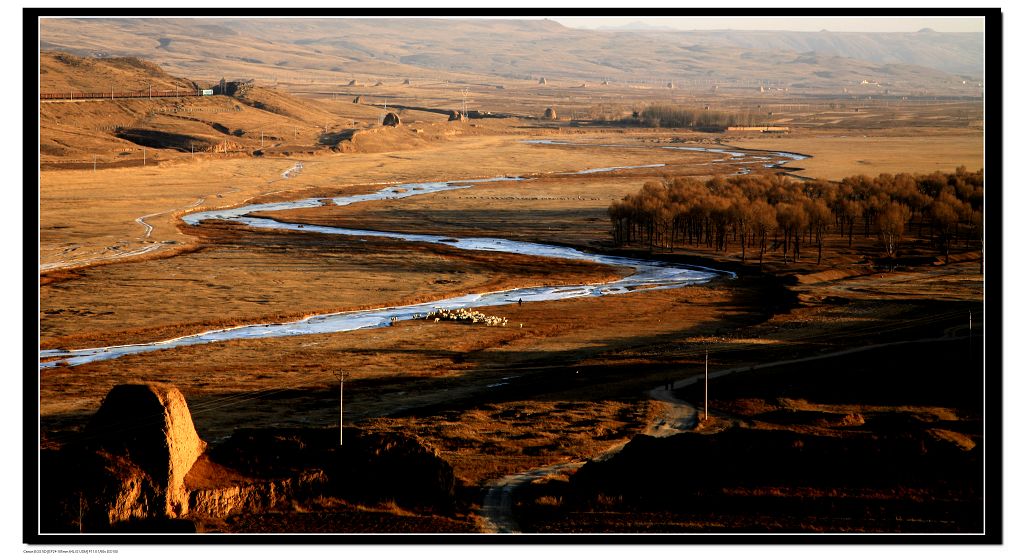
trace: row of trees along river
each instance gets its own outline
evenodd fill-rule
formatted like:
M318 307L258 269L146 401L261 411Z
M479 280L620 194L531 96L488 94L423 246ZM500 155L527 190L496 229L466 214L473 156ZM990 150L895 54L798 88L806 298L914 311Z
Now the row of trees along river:
M723 129L730 126L753 126L762 125L768 122L769 115L745 112L730 112L705 109L693 109L664 105L655 105L643 109L635 113L631 121L641 126L652 127L681 128L708 129Z
M817 248L817 262L821 263L823 240L830 232L852 246L855 235L877 238L880 253L887 257L898 257L905 235L916 233L919 238L929 238L948 263L950 247L956 242L969 243L982 237L983 171L969 172L962 166L953 173L937 172L925 175L883 174L873 178L860 175L834 182L821 180L801 181L778 175L750 175L702 180L686 177L647 182L640 191L614 203L608 208L615 242L620 245L637 244L672 249L678 246L706 247L725 253L730 243L739 244L743 261L749 248L763 264L765 252L781 249L783 261L801 259L801 243Z

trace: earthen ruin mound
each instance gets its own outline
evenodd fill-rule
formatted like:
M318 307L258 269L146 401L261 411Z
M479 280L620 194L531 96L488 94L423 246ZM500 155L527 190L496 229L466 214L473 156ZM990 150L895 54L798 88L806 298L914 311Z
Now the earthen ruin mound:
M433 448L413 437L346 426L342 447L337 429L305 428L242 429L206 453L206 444L197 436L183 395L173 387L156 384L116 385L76 442L41 452L41 522L44 532L193 532L210 521L236 514L257 514L298 503L320 503L326 496L375 505L387 501L435 512L450 512L456 507L456 481L452 466Z
M149 383L145 384L128 384L115 386L105 397L101 406L86 428L86 435L96 447L135 464L158 485L166 487L166 498L162 505L166 514L173 517L187 510L187 503L183 483L185 476L207 447L196 432L185 398L177 388L161 384Z

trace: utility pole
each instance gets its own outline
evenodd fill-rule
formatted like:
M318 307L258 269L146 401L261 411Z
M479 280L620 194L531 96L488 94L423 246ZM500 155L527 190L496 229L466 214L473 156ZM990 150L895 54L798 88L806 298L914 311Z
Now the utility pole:
M96 171L97 165L97 158L94 154L94 166L93 170L95 174Z
M147 165L146 164L146 148L144 148L143 151L144 158L143 161L143 166Z
M968 325L969 329L968 342L969 342L968 365L969 369L973 360L973 321L972 310L969 309L969 321Z
M149 86L149 99L152 99L152 83L150 83Z
M705 363L704 404L704 421L706 422L709 417L708 384L709 386L709 360L708 356L710 352L706 349Z

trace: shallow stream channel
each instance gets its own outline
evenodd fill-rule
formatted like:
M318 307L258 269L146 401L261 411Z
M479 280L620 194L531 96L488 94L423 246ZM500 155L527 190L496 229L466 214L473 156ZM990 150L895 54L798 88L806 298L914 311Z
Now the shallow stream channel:
M196 212L183 216L183 222L196 226L207 220L225 220L256 228L363 237L382 237L418 243L442 244L468 251L490 251L582 261L632 268L633 274L611 282L568 286L536 286L486 293L474 293L418 304L316 315L292 322L248 325L207 331L156 342L80 349L48 349L40 351L40 367L71 366L171 348L235 340L321 334L387 327L399 321L421 318L440 309L481 308L531 302L614 295L633 291L667 289L708 282L715 277L734 275L729 272L657 261L589 253L568 247L484 237L456 238L445 236L351 229L304 224L294 224L250 215L333 204L341 206L371 201L385 201L473 187L477 184L504 181L528 181L532 179L514 176L454 181L395 184L369 194L344 196L331 199L313 198L294 201L247 205L239 208ZM668 146L656 148L707 152L730 157L726 162L741 166L738 175L750 170L744 166L757 162L768 167L779 166L808 156L783 152L764 152L753 155L734 149ZM660 167L665 164L656 164L596 168L553 175L586 175L628 169ZM567 142L536 140L528 143L576 145ZM600 145L604 147L637 147L624 145Z

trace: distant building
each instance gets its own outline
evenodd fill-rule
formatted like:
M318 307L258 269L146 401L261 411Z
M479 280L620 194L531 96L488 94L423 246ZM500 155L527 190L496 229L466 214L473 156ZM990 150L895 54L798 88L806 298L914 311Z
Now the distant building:
M246 80L239 80L227 81L223 78L214 86L213 90L214 94L219 95L237 96L246 94L254 85L254 80L250 79Z

